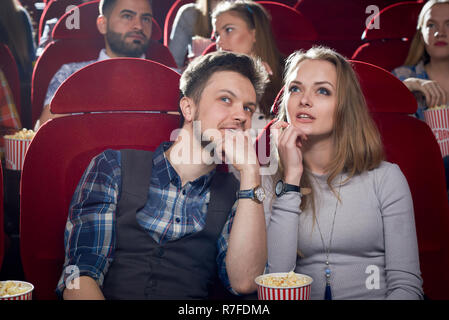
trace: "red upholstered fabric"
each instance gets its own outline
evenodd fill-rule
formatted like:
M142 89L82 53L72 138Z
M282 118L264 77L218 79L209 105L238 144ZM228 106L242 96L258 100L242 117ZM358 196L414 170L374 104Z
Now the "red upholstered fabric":
M365 29L362 35L362 40L396 39L406 38L411 39L414 35L416 31L416 27L419 14L424 4L424 1L404 1L406 2L395 3L384 8L373 18ZM379 24L379 28L373 28L376 23L376 19Z
M424 282L424 293L431 299L449 299L449 294L447 288L449 284L449 276L446 271L449 267L449 205L446 191L444 167L439 148L431 129L424 122L408 115L416 111L417 105L413 96L407 88L401 82L387 71L370 64L356 61L352 61L353 66L360 80L361 87L366 99L368 107L380 131L386 155L386 160L398 164L407 179L413 198L415 219L418 241L421 271ZM259 135L258 142L263 143L264 139L269 140L269 131ZM263 155L258 158L264 159Z
M161 64L149 60L134 58L115 58L94 63L81 69L68 78L57 90L50 106L52 113L98 112L103 111L146 111L150 110L165 111L178 111L179 91L179 84L180 74Z
M34 299L56 299L54 291L61 273L64 259L64 246L63 237L70 201L79 179L93 156L108 148L117 149L131 148L135 149L154 150L160 142L169 140L172 130L178 127L179 117L175 115L139 113L111 113L107 114L92 114L68 116L51 120L39 129L28 150L25 161L21 179L21 213L20 218L21 256L26 279L35 285Z
M181 6L185 5L186 4L196 2L193 0L176 0L172 5L167 13L165 17L164 28L164 33L163 44L168 47L169 46L171 30L177 13Z
M78 5L82 4L82 0L50 0L46 5L40 17L38 29L38 39L40 40L46 21L53 18L58 18L62 17L65 13L68 6L73 5L79 6Z
M353 60L357 60L367 62L378 66L390 71L398 67L403 65L407 56L411 42L411 40L403 39L385 39L381 40L375 40L362 44L356 49L351 58Z
M20 95L21 97L20 88L20 84L19 73L17 65L14 57L8 47L4 44L0 42L0 68L3 72L8 82L9 87L10 87L16 108L20 116L21 109L20 106Z
M99 32L96 25L96 21L99 14L98 1L92 1L90 2L79 5L77 9L73 9L62 16L58 21L52 33L53 39L89 39L96 37L103 39L103 37ZM151 39L158 42L162 36L162 31L156 20L153 19L153 23ZM73 25L74 10L79 10L79 28L68 28L67 26Z
M272 20L271 25L276 42L281 53L288 55L296 50L303 49L309 49L318 37L318 33L313 25L307 17L297 10L285 4L272 1L258 1L268 12L271 16Z

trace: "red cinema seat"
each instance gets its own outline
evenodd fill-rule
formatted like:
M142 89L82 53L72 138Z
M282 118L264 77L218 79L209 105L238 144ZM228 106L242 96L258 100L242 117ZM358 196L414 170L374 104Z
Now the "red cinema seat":
M104 38L98 31L96 25L96 19L98 15L98 1L93 1L79 5L80 29L67 29L66 22L74 13L73 9L62 16L53 30L53 37L54 41L49 44L37 61L33 72L31 97L32 109L32 123L34 124L40 116L47 91L48 86L52 78L62 65L66 63L94 60L98 58L99 51L104 47ZM153 31L150 44L146 54L146 59L160 62L170 67L177 68L176 64L172 56L167 47L163 46L159 41L162 35L161 30L153 18Z
M136 58L113 58L88 65L72 75L59 87L50 105L51 111L57 114L85 112L132 111L150 111L155 110L178 111L180 74L157 62Z
M415 219L419 249L420 265L423 279L424 293L429 299L449 299L447 288L449 284L449 275L445 272L449 267L449 204L446 192L445 175L443 162L438 144L431 130L426 123L411 116L417 109L416 100L409 90L395 77L385 70L371 64L357 61L351 61L358 76L369 109L380 131L387 161L398 164L407 179L413 199ZM269 143L269 135L266 131L258 137L258 143L263 144ZM264 162L264 155L259 155L259 161ZM275 102L275 106L279 105L278 97Z
M78 6L83 3L82 0L50 0L46 5L40 17L38 29L38 42L39 42L45 26L46 21L50 19L62 17L65 13L67 8L72 5Z
M194 0L176 0L172 5L167 13L166 17L165 18L164 27L163 44L168 47L170 42L170 36L172 28L176 15L178 11L183 5L195 2Z
M449 299L449 293L447 289L449 282L449 277L446 271L449 267L449 205L446 191L445 174L443 162L438 144L430 128L422 121L410 116L416 111L417 106L416 101L408 89L395 77L390 73L370 64L361 62L353 62L354 67L359 76L361 85L369 107L381 133L387 160L398 164L408 181L413 198L422 276L425 295L431 299Z
M352 55L351 59L366 62L380 67L388 71L391 71L397 67L402 66L408 54L411 41L406 38L402 39L386 39L370 41L359 46Z
M318 38L318 34L315 28L308 18L300 12L292 7L285 4L272 1L256 1L264 7L271 16L271 25L276 42L281 53L288 55L296 50L303 49L307 50L312 47L315 42Z
M367 62L381 67L389 71L403 64L407 56L411 41L416 31L418 17L424 3L421 1L407 1L390 5L381 10L370 22L365 29L362 35L362 40L367 42L358 47L354 52L351 59Z
M122 112L98 113L89 113L67 116L50 120L39 129L27 152L21 178L21 210L20 221L21 255L25 278L36 287L32 298L41 299L56 299L55 289L62 270L64 259L64 243L63 239L69 204L79 180L92 157L106 149L134 149L153 150L163 141L169 141L172 133L179 125L179 115L163 113L178 111L179 85L179 74L168 68L157 63L141 59L125 58L118 58L95 63L82 69L67 79L57 91L51 105L53 112L115 111L122 110ZM86 89L85 81L95 82L102 76L107 76L110 80L96 82L96 89L86 94L79 95L80 90ZM153 76L148 72L156 72L157 81L142 81ZM128 79L125 83L119 79ZM96 72L96 78L92 79Z
M3 72L8 82L16 107L17 111L20 115L21 111L20 106L20 95L21 97L20 86L19 71L14 57L6 44L0 43L0 68Z

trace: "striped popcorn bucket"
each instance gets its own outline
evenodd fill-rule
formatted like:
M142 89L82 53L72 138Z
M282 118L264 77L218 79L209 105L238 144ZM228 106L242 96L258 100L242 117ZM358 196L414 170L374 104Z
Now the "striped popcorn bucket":
M32 293L34 289L34 287L31 283L23 281L10 280L8 281L0 281L0 300L32 300ZM22 288L28 289L24 292L16 294L8 295L3 294L4 286L8 284L6 283L12 283L16 286L18 286Z
M444 108L442 109L428 109L424 111L425 122L427 123L432 130L435 136L440 148L443 157L449 155L449 108Z
M5 146L5 154L6 168L12 170L22 170L24 160L26 152L32 140L30 139L17 139L11 138L4 136Z
M258 299L261 300L310 300L311 286L313 279L309 276L301 274L295 274L300 277L305 277L307 280L305 284L296 286L288 287L277 287L265 285L262 282L263 279L267 277L285 277L288 273L272 273L266 274L256 277L255 281L258 286Z

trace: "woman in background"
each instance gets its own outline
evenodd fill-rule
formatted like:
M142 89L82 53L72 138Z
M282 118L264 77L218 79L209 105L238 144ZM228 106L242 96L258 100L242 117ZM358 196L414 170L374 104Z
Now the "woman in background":
M212 14L212 21L218 50L230 51L247 54L260 58L263 62L270 76L270 82L265 91L260 103L260 107L253 116L252 121L252 129L262 129L270 121L272 117L270 113L271 107L278 93L282 87L282 75L284 67L284 61L277 47L271 27L270 17L262 5L251 1L238 1L229 2L220 2Z
M417 26L417 31L412 41L407 58L404 65L393 70L393 74L401 80L406 85L408 89L414 93L418 103L418 109L416 115L419 119L424 120L423 111L429 107L433 107L441 105L449 105L449 0L429 0L423 7L419 15ZM449 198L449 155L443 158L444 163L447 189Z

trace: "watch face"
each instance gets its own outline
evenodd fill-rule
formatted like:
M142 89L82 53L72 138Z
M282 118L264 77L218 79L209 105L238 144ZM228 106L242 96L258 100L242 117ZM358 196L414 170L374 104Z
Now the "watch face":
M276 195L278 195L278 197L281 193L283 188L283 184L282 180L279 180L276 185L275 190Z
M261 187L260 187L255 190L255 197L256 197L258 201L263 202L265 198L265 193L263 188Z

